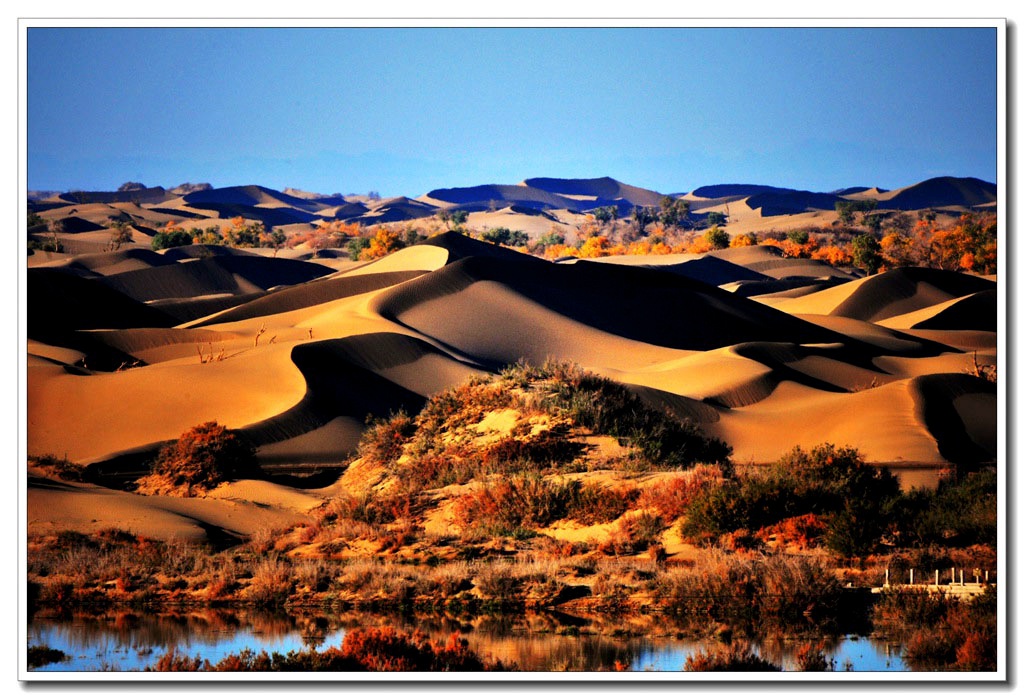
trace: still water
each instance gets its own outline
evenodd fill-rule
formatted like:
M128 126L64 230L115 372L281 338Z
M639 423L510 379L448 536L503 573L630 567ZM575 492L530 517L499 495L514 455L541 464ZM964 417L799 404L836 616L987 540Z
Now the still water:
M172 648L190 657L198 655L214 664L228 655L246 649L283 653L311 648L324 649L341 644L347 629L388 625L408 631L418 629L437 640L457 631L479 655L514 663L522 671L599 671L621 666L633 671L681 672L689 655L722 646L716 642L679 638L674 634L636 637L627 629L576 617L537 615L459 619L448 617L420 617L413 619L382 615L357 615L293 617L203 610L195 613L149 615L119 614L105 617L35 618L28 627L28 646L43 645L63 651L69 659L37 668L34 672L138 672L156 663L158 658ZM909 671L900 657L899 648L869 637L848 635L823 640L826 655L834 659L837 671ZM795 652L807 640L773 639L754 644L754 651L787 670L795 670ZM671 628L655 621L652 628Z

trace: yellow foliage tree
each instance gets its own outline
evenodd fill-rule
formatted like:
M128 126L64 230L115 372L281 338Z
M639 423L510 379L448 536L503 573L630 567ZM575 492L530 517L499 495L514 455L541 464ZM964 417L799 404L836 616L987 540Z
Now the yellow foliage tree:
M404 245L395 231L381 226L370 240L369 246L360 253L360 259L367 260L377 259L382 257L404 247Z

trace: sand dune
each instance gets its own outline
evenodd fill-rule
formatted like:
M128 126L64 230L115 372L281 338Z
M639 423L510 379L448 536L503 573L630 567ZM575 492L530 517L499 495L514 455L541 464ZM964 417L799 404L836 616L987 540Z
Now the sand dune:
M994 282L976 276L923 268L902 268L861 279L854 283L839 286L795 299L764 298L760 300L788 313L801 314L831 314L856 319L875 322L916 311L966 295L995 288Z
M472 291L473 286L484 281L492 295L506 289L515 296L530 300L545 311L567 317L580 324L635 341L676 349L703 350L754 340L796 341L801 343L839 341L835 335L719 289L677 275L631 267L581 262L571 265L556 265L525 257L521 260L466 258L381 295L375 311L450 344L460 346L459 337L483 339L492 360L504 357L514 362L518 344L530 343L532 356L543 347L538 338L513 334L499 336L474 320L485 314L507 332L507 323L527 323L526 318L517 318L518 310L527 307L510 299L490 299L482 290ZM460 313L444 311L452 304L460 304ZM686 314L677 322L671 321L675 313ZM534 318L527 324L542 327Z
M868 460L889 463L938 463L946 460L964 462L994 458L995 394L992 384L961 374L941 374L899 381L853 394L834 394L818 391L793 383L782 384L771 397L748 408L740 408L724 414L719 422L709 426L709 431L733 444L735 457L759 462L776 458L783 453L776 445L784 443L808 446L826 441L839 444L855 444Z
M107 276L124 272L144 270L173 263L158 253L142 248L132 248L117 251L75 256L74 258L47 264L48 267L56 267L85 276Z
M432 245L421 244L400 250L383 258L357 267L336 272L335 276L348 276L394 272L427 271L438 269L448 262L449 252L444 248Z
M200 365L197 356L123 371L80 376L33 366L29 371L30 392L27 417L29 453L68 454L68 458L87 462L101 460L110 454L175 438L194 425L213 420L232 428L243 427L285 412L300 401L306 390L304 377L291 360L291 347L282 343L254 348L250 339L240 340L241 346L226 343L227 357L222 361Z
M798 258L785 258L779 249L773 246L756 245L712 251L708 255L745 267L768 277L779 279L790 277L821 278L836 277L849 280L855 277L833 267L822 261Z
M939 207L961 207L968 208L996 201L997 190L995 185L976 178L939 177L888 192L879 196L880 205L886 208L906 210L915 210Z
M247 256L232 256L228 255L163 266L154 269L120 273L104 278L103 282L110 287L140 301L148 301L220 294L243 294L268 290L276 286L297 284L333 273L331 268L314 263L295 260L274 260L255 255Z
M995 332L997 324L997 296L994 288L963 297L954 299L902 315L889 317L878 322L881 326L895 328L945 330L974 330Z
M659 206L662 195L656 192L625 184L610 177L588 179L532 178L522 181L522 185L565 196L593 198L595 200L623 200L637 206Z
M418 277L425 272L413 270L401 270L392 272L367 273L351 276L341 276L314 280L304 284L284 288L204 319L198 326L241 320L282 313L325 303L334 300L381 289Z
M391 333L375 333L296 346L292 353L292 360L305 379L307 390L301 401L292 408L274 417L249 426L243 431L252 441L263 446L262 453L277 458L302 456L302 461L341 461L357 444L366 416L385 417L402 409L414 415L423 406L426 396L465 380L477 369L454 361L426 343L407 336Z
M750 298L767 303L769 299L796 298L814 293L846 283L842 278L830 277L823 280L819 279L811 280L804 278L770 279L763 281L750 281L744 280L721 285L725 289L739 296Z
M637 266L646 266L673 273L711 285L718 286L740 282L768 280L772 278L751 269L710 255L698 256L687 254L671 255L628 255L597 258L588 262Z

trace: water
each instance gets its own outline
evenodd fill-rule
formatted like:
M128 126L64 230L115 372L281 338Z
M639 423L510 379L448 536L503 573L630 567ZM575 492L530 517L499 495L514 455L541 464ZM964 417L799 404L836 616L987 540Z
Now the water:
M516 664L523 671L600 671L619 667L634 671L681 672L689 655L723 646L718 642L678 638L673 635L631 637L625 628L608 627L582 618L542 615L465 619L437 616L412 619L383 615L358 615L292 617L204 610L195 613L150 615L118 614L105 617L35 618L28 628L28 646L43 645L63 651L70 658L35 669L39 674L62 672L141 672L172 648L189 657L199 656L214 663L245 648L273 653L341 645L347 628L391 625L409 632L418 628L434 639L443 639L456 630L478 654ZM836 671L908 671L897 649L870 637L848 635L825 640L825 654L836 660ZM807 640L773 639L753 645L761 656L789 670L796 670L795 652ZM587 633L588 628L600 629L600 633ZM655 628L669 628L656 623Z

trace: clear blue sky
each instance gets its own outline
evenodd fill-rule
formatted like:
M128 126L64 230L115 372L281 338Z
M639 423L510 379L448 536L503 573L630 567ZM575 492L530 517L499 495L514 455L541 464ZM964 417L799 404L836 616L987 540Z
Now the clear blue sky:
M378 190L382 195L419 195L438 187L518 182L527 177L610 177L663 192L684 192L706 184L743 182L821 190L857 185L899 187L943 174L997 180L996 29L667 29L121 29L29 28L28 33L28 185L30 189L112 189L129 179L152 186L207 181L216 186L250 184L344 193Z

